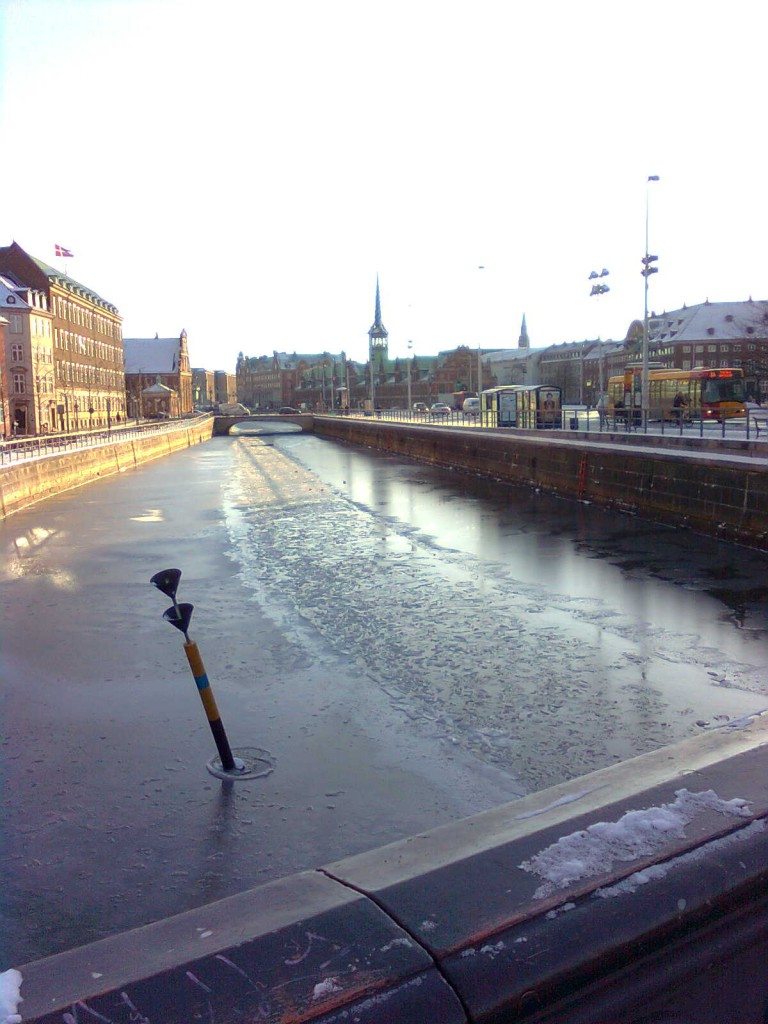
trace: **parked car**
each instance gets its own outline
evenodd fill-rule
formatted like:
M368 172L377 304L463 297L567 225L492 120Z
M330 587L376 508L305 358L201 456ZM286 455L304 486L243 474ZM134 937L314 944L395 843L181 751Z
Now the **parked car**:
M429 411L431 418L445 418L451 416L451 409L446 403L439 402L432 405Z
M413 413L419 415L425 415L429 412L428 407L425 402L414 402L412 408Z
M299 414L299 410L288 406L279 408L279 414L284 415L294 415Z

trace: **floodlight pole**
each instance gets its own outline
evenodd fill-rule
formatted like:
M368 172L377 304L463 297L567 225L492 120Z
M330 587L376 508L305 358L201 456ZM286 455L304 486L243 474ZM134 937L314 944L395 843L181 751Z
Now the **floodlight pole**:
M649 250L649 182L660 180L658 176L648 176L646 187L645 245L645 255L642 261L644 268L642 272L644 279L644 311L642 351L641 388L641 415L643 422L647 427L649 415L649 334L648 307L648 281L651 274L658 272L658 267L651 266L659 257L650 255Z
M598 360L599 382L599 392L601 396L605 391L602 343L600 337L598 337ZM590 294L590 297L598 296L607 293L611 288L605 284L593 284ZM603 278L610 275L608 269L604 267L599 273L593 270L589 275L589 279Z
M407 374L407 409L408 417L410 417L412 412L412 391L411 368L413 341L408 339L407 346L408 351Z

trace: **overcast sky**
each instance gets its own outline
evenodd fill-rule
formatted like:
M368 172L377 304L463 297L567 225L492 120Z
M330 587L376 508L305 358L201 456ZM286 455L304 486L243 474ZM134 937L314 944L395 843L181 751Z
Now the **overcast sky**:
M365 360L378 272L391 354L434 353L461 344L514 348L525 312L532 346L593 337L623 337L632 318L642 318L646 196L649 187L650 249L660 255L660 273L651 279L650 308L658 310L704 301L766 298L765 47L768 5L762 2L517 2L513 0L206 0L1 0L0 5L0 118L4 209L0 245L13 240L55 267L54 243L73 250L66 270L120 308L124 336L171 336L187 328L193 365L232 370L238 352L345 350L350 357ZM608 267L610 293L590 299L589 271Z

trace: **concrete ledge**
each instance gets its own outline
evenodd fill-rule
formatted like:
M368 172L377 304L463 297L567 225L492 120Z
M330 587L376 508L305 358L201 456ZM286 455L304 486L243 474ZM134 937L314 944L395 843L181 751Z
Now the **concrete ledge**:
M131 469L143 463L212 438L213 418L206 418L122 441L117 431L113 440L91 447L49 454L0 467L0 517L4 518L39 501L103 477Z
M22 967L23 1019L61 1023L62 1013L84 1011L84 1018L128 1023L140 1020L182 1024L199 1019L276 1021L333 1020L342 1007L364 1019L421 1022L426 1007L434 1020L458 1024L466 1019L457 999L435 969L429 956L370 900L317 872L306 872L172 918Z
M768 948L768 718L761 716L583 777L493 810L310 872L306 872L155 924L22 967L23 1019L55 1024L99 1020L117 1024L206 1021L325 1022L444 1022L569 1021L740 1023L761 1021L768 1002L768 976L763 968ZM690 793L714 792L648 853L608 860L602 869L550 889L524 863L563 840L597 825L596 835L631 811L663 814L683 788ZM720 803L738 798L749 802L735 810Z

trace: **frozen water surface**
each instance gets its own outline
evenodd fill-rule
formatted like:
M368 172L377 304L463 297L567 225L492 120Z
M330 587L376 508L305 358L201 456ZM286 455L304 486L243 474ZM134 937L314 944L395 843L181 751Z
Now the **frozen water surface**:
M689 736L765 706L766 600L760 600L739 624L706 589L713 574L750 593L766 559L709 540L539 494L521 492L368 452L351 451L313 438L289 436L275 442L281 451L243 441L225 512L244 582L266 608L281 609L307 637L321 637L432 734L511 772L530 791ZM284 452L297 461L292 479L305 490L306 502L281 506L280 496L263 482L279 472ZM242 492L260 493L259 501L237 501Z
M272 439L221 438L41 503L1 524L0 599L3 605L2 690L0 913L4 969L433 827L616 761L728 723L767 705L765 556L570 502L295 434ZM175 564L183 570L179 597L196 605L190 633L198 643L233 746L266 748L277 764L270 776L232 786L213 779L204 769L214 747L177 633L161 620L167 602L148 582L153 573Z

